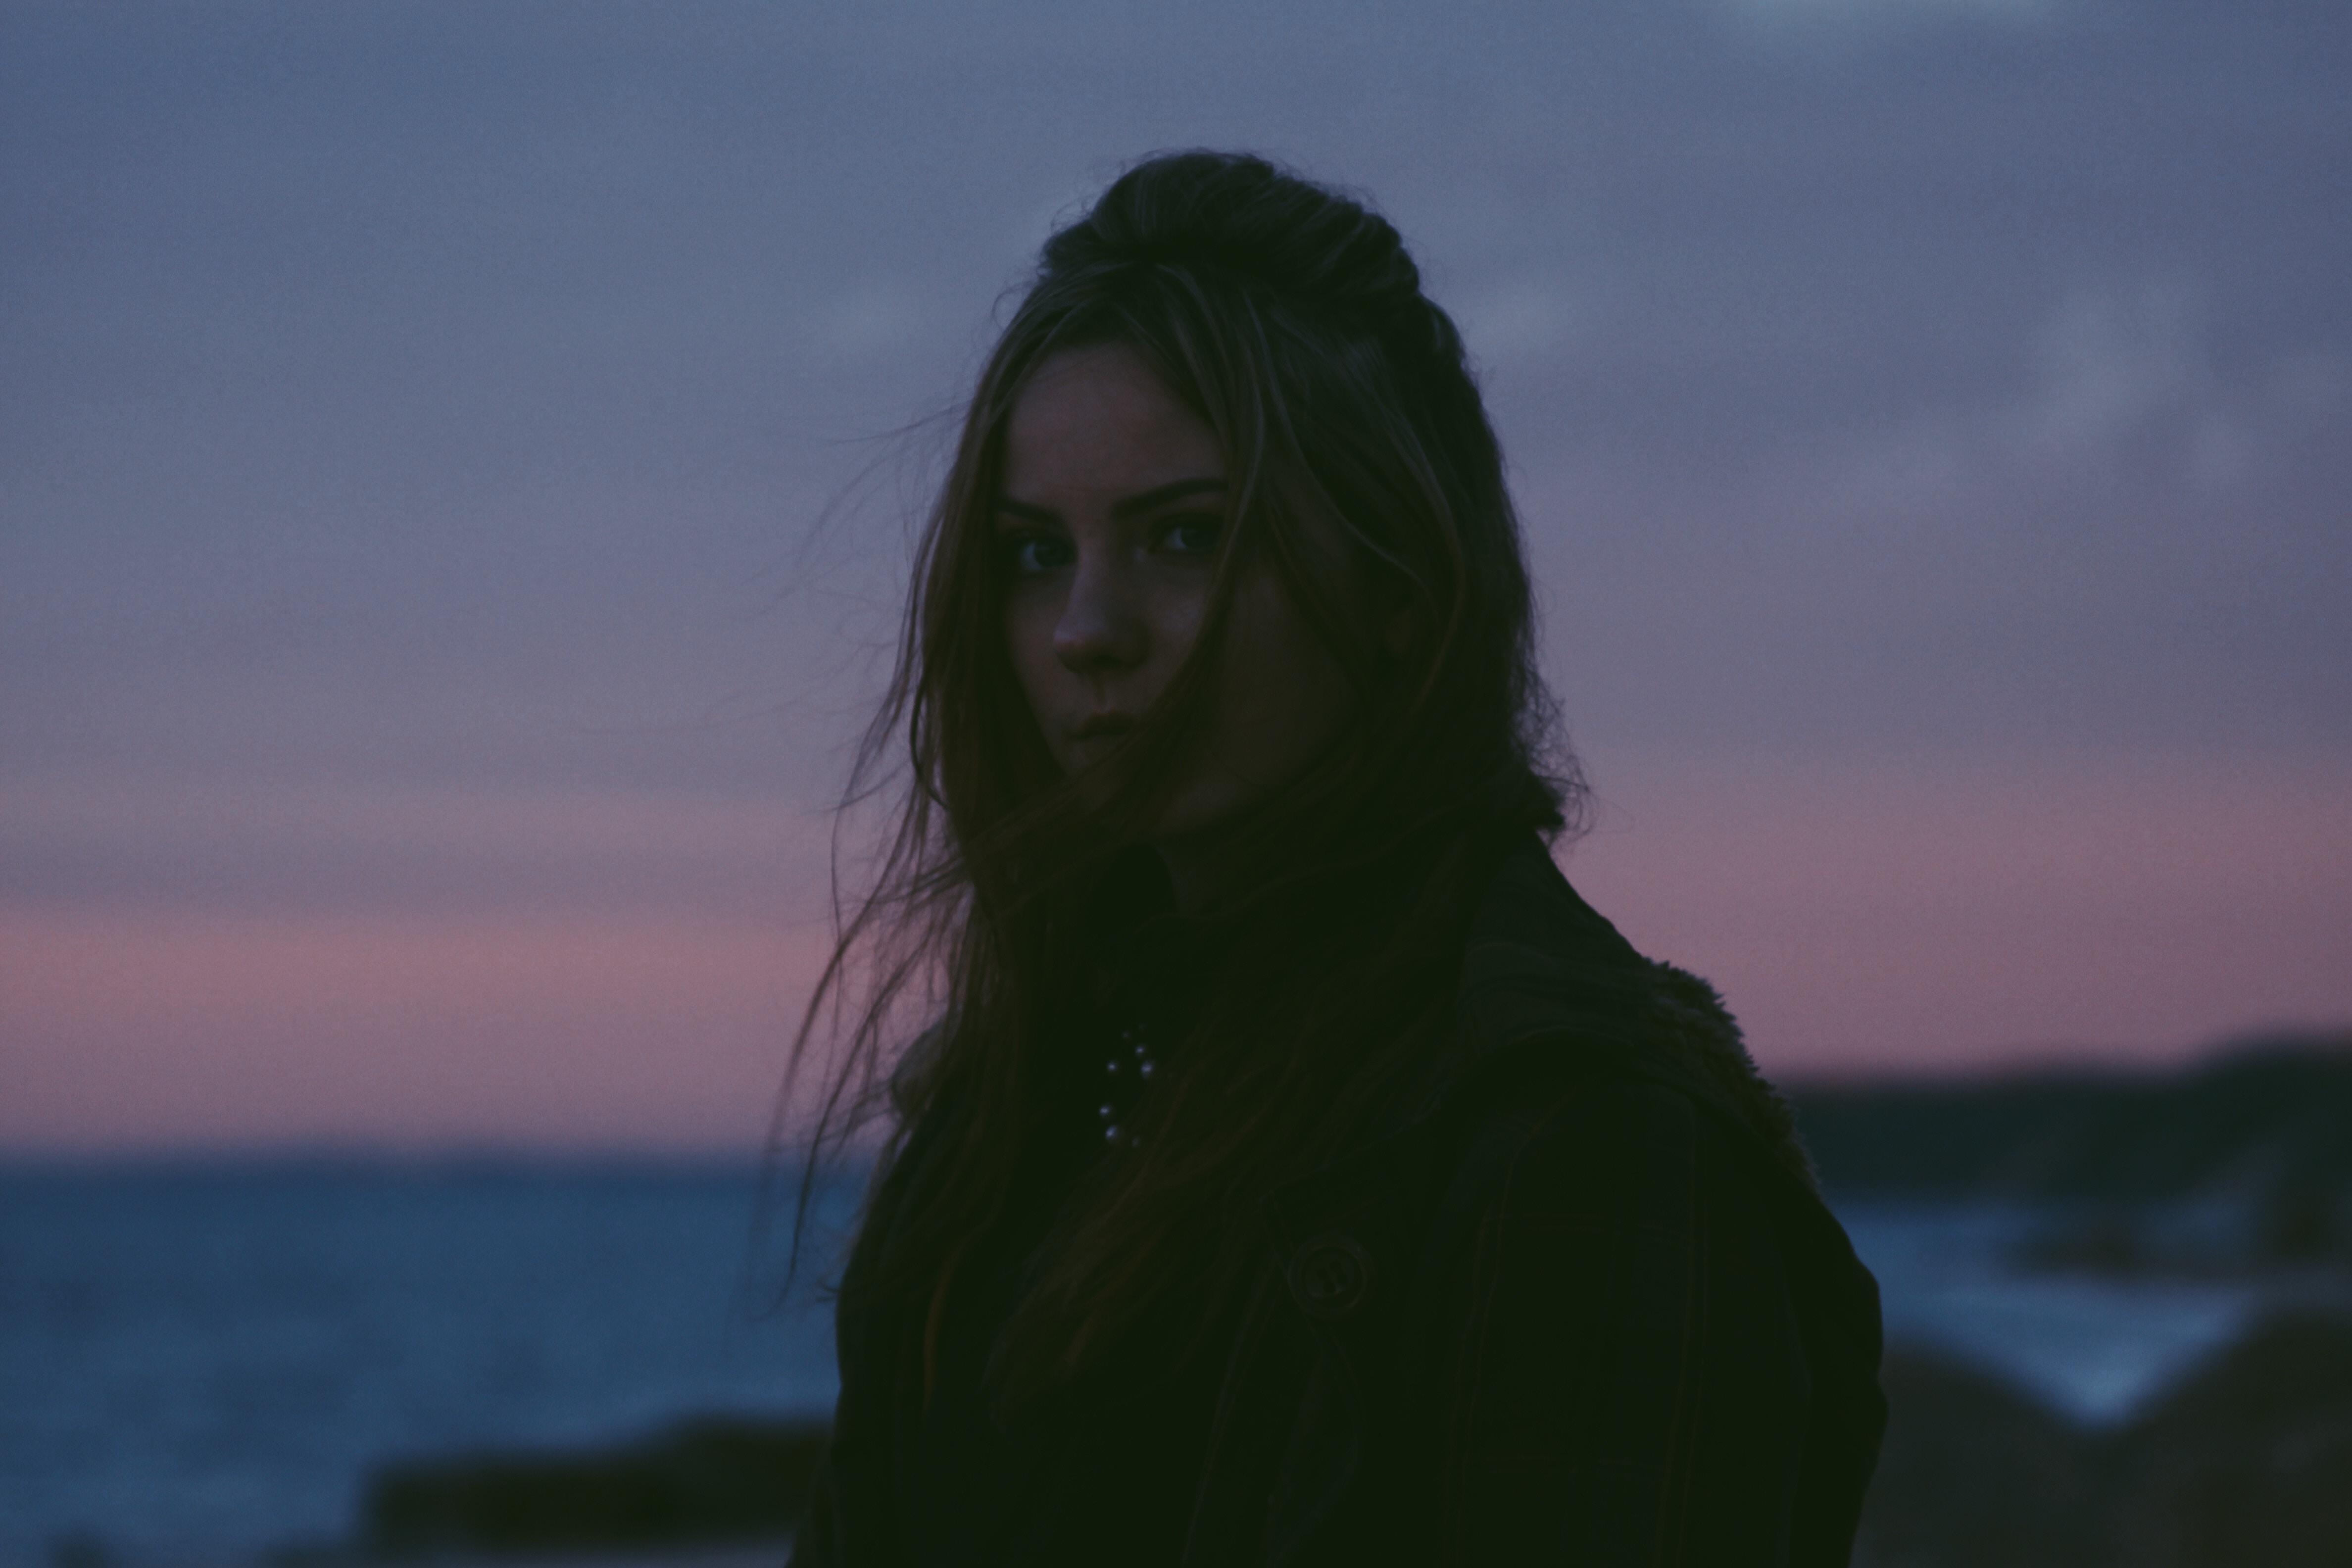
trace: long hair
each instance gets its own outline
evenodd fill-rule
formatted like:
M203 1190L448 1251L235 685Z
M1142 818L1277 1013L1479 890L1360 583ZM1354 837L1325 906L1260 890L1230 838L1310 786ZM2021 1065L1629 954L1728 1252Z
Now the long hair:
M1008 1215L1027 1152L1066 1103L1072 1000L1087 986L1089 912L1123 853L1131 853L1202 731L1234 583L1244 563L1266 567L1347 673L1353 697L1340 735L1301 773L1248 808L1238 852L1263 872L1213 910L1233 939L1200 1015L1136 1113L1134 1142L1091 1170L1065 1206L997 1347L991 1375L1007 1397L1066 1383L1180 1285L1226 1301L1263 1263L1247 1205L1274 1184L1326 1161L1440 1046L1469 906L1502 845L1574 825L1582 790L1537 670L1530 588L1500 453L1452 321L1429 299L1393 226L1361 204L1253 157L1192 151L1139 163L1045 246L1038 272L985 363L920 550L894 679L861 753L852 797L901 759L907 795L866 895L847 914L793 1048L795 1079L835 1047L803 1179L803 1205L821 1157L877 1118L895 1119L883 1161L891 1234L864 1236L842 1289L845 1311L888 1298L917 1308L926 1366L962 1258ZM991 533L1008 416L1033 374L1056 353L1105 343L1131 349L1214 434L1225 462L1229 513L1202 629L1184 668L1082 792L1056 768L1013 673L1002 619L1007 570ZM921 1173L897 1168L915 1128L929 1128ZM931 1024L908 1048L910 1002Z

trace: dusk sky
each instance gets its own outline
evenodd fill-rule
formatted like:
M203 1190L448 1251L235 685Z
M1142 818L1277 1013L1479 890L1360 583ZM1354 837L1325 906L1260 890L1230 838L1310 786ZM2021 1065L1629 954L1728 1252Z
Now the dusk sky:
M1769 1074L1958 1072L2050 1058L2176 1060L2249 1030L2352 1024L2352 18L2342 0L1585 0L1582 4L0 4L0 1152L309 1146L732 1149L759 1141L824 926L828 815L888 658L908 553L954 409L1048 227L1138 154L1180 145L1252 148L1366 193L1398 224L1471 344L1511 461L1546 609L1547 662L1599 800L1568 873L1638 945L1715 980Z

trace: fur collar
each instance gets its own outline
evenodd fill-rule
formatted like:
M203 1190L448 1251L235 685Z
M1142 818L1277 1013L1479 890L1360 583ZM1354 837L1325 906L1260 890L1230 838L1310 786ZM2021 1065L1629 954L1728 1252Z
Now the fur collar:
M1502 863L1473 921L1465 954L1460 1045L1436 1098L1443 1099L1502 1061L1568 1055L1580 1069L1620 1072L1665 1084L1724 1116L1753 1137L1772 1163L1810 1193L1819 1187L1787 1102L1758 1070L1736 1022L1711 984L1685 971L1644 958L1571 888L1540 844L1531 840Z

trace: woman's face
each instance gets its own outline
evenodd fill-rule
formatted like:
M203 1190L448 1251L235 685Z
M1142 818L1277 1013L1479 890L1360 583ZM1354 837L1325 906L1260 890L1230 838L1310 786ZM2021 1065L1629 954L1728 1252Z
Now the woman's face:
M1066 350L1038 367L1010 412L993 527L1009 584L1003 614L1012 664L1053 756L1067 774L1097 763L1163 694L1192 649L1206 613L1228 501L1223 458L1213 430L1171 395L1136 352L1119 344ZM1226 644L1202 742L1153 834L1163 841L1219 826L1297 773L1337 736L1351 700L1345 674L1265 563L1244 562L1224 627Z

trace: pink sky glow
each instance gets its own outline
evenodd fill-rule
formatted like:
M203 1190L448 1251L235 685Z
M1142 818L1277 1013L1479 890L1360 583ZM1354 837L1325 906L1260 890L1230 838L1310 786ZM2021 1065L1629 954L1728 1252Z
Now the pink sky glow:
M2352 1019L2352 830L2332 780L2316 772L2247 765L2136 773L2083 764L2039 771L1748 773L1737 778L1652 776L1637 763L1607 772L1594 831L1566 856L1571 879L1644 950L1702 972L1724 991L1767 1071L1782 1077L1958 1071L2053 1059L2176 1061L2237 1033ZM754 1148L767 1127L793 1020L822 955L817 925L780 912L812 897L810 855L775 858L776 826L745 812L740 858L683 812L667 835L677 874L656 907L288 912L107 906L0 910L7 1034L0 1050L0 1149L56 1152L306 1146L691 1150ZM747 860L773 875L775 915L751 912L718 869ZM464 813L446 801L407 820L449 832ZM679 910L699 874L710 887L709 910Z

